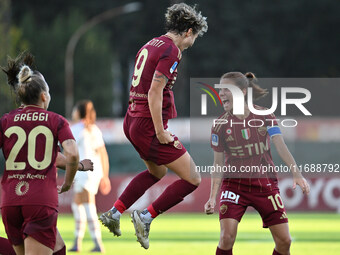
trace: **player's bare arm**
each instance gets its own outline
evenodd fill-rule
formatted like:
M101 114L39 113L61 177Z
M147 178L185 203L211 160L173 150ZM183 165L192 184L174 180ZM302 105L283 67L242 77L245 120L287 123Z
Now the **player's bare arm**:
M73 182L77 169L79 162L79 156L77 146L75 140L71 139L67 139L69 140L65 140L62 144L62 146L64 150L64 154L66 158L66 170L64 183L61 188L59 192L60 194L69 190Z
M153 122L155 129L156 135L160 143L165 144L169 143L173 141L173 136L172 138L170 131L164 130L162 114L163 92L163 90L166 85L168 80L166 76L160 72L156 70L154 74L152 82L148 94L148 102Z
M215 171L211 173L211 188L210 195L209 199L205 205L205 213L208 214L213 214L216 203L216 199L218 192L219 192L221 183L223 178L223 174L220 172ZM218 152L214 151L214 166L213 164L215 170L218 169L218 166L223 167L224 163L224 153L222 152Z
M84 160L80 160L78 166L78 171L93 171L93 162L89 159L82 159ZM60 169L65 170L66 168L66 159L65 155L63 155L60 151L57 156L56 163L56 167Z
M153 81L157 82L162 83L165 81L165 85L162 87L164 88L167 82L168 82L168 78L163 74L160 72L156 70L153 77Z
M272 140L279 155L286 165L289 166L292 172L293 176L293 189L295 189L297 184L298 186L299 184L304 194L309 194L310 190L309 184L306 180L302 175L295 161L295 160L290 152L287 147L282 136L281 135L277 135L272 137Z
M111 190L111 185L109 177L109 161L107 151L105 146L103 146L98 149L100 156L102 165L103 173L103 177L100 182L99 188L102 194L107 195Z

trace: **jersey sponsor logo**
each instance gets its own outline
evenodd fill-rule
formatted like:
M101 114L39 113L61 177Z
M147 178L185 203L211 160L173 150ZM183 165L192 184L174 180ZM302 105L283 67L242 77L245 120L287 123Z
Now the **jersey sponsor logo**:
M182 149L182 145L180 141L176 140L175 140L173 145L174 145L175 148L181 150Z
M171 74L175 71L178 64L178 63L176 60L170 69L170 72Z
M267 132L267 128L263 126L258 128L258 133L263 136L265 136Z
M251 136L250 129L248 128L244 129L241 130L242 136L245 140L249 140L250 136Z
M243 150L242 146L234 146L236 147L229 146L230 151L232 156L238 156L242 157L246 155L244 150Z
M219 140L218 135L214 134L212 134L212 139L211 137L212 141L212 145L214 146L218 146L219 142Z
M224 204L220 206L220 212L221 214L225 214L227 212L228 206Z
M226 140L227 142L231 142L235 140L234 139L231 135L227 137Z
M29 183L25 181L21 181L16 185L15 192L18 196L20 196L24 195L28 192L29 188Z
M241 146L229 146L230 152L232 156L237 156L242 157L247 155L247 151L249 156L258 155L263 154L268 151L270 147L269 146L268 142L266 139L266 143L261 142L259 143L251 143Z
M238 204L238 203L240 196L241 195L238 195L233 192L225 190L226 191L222 191L220 199L220 202L226 201L231 202L237 204Z

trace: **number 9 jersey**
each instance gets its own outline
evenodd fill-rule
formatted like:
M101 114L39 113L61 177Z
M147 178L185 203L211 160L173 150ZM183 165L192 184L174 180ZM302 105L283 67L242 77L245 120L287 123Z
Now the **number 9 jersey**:
M172 39L164 35L157 38L154 38L144 45L138 52L136 57L134 70L130 92L128 114L133 117L144 117L151 118L151 115L148 104L148 94L154 74L156 70L160 72L168 78L168 81L163 91L163 97L162 116L164 120L168 120L177 116L172 88L175 82L177 75L177 67L181 58L181 50L173 43Z
M58 142L62 143L66 140L70 139L74 139L67 120L57 114L35 106L29 106L17 109L3 116L0 120L0 146L6 161L4 174L2 180L1 207L7 206L28 205L42 205L51 207L56 209L58 206L58 197L56 177L57 173L55 163L58 151Z

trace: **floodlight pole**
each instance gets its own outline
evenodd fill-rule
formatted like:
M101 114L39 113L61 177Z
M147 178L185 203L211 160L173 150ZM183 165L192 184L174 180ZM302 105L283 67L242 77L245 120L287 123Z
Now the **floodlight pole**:
M73 103L74 105L74 55L75 49L80 38L90 29L96 25L102 22L112 18L120 15L134 12L140 10L142 5L140 2L131 2L131 3L118 7L108 10L100 14L95 16L91 19L79 27L73 34L68 42L65 55L65 114L67 118L71 118Z

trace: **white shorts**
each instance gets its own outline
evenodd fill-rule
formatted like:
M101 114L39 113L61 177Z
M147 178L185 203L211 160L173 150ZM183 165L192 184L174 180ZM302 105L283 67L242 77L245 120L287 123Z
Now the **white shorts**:
M94 195L96 195L97 194L101 178L101 177L94 175L94 172L77 172L73 186L73 189L75 193L79 193L83 191L84 189L88 191L90 193Z

